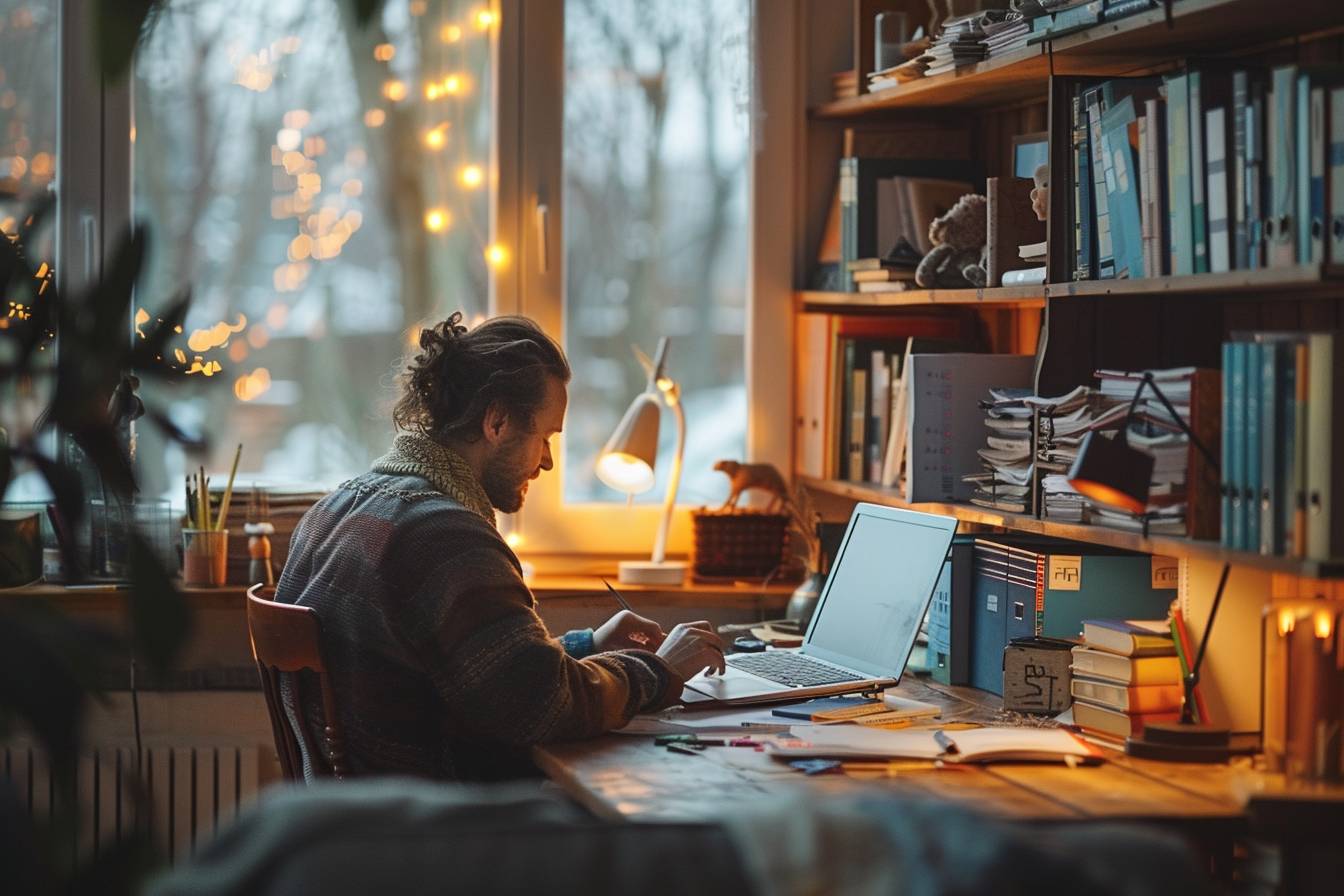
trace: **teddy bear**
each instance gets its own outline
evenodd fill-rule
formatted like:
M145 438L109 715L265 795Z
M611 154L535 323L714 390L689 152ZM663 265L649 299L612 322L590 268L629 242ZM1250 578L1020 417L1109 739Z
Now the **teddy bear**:
M962 196L950 210L930 223L928 235L933 248L921 261L916 269L915 278L918 285L925 288L951 288L985 284L987 265L987 201L985 195L967 194Z

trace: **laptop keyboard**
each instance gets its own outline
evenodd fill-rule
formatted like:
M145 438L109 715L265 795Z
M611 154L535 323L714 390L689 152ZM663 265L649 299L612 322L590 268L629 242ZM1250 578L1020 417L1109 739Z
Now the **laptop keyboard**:
M863 680L859 677L834 667L829 666L797 653L780 651L768 651L761 653L733 654L725 659L729 665L777 683L793 687L809 687Z

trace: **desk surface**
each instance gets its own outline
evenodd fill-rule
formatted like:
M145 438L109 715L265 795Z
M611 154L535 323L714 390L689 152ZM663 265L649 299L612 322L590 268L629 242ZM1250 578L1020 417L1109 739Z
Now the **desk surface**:
M592 741L537 747L534 758L546 773L595 814L609 818L706 820L725 806L795 787L826 793L877 787L895 793L940 799L1005 818L1026 821L1060 821L1098 819L1134 819L1239 824L1245 819L1245 801L1250 794L1290 792L1282 777L1253 771L1246 758L1229 765L1178 764L1134 759L1108 749L1104 764L1072 768L1059 764L1002 764L939 767L933 762L847 763L845 774L808 776L751 748L711 747L693 756L654 746L652 737L609 735ZM945 688L910 679L899 688L905 695L943 705L943 719L1003 724L998 698L969 688Z

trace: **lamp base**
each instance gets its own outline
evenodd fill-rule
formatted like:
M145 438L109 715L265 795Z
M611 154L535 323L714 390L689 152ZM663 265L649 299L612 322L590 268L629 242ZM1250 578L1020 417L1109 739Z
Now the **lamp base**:
M683 584L688 563L676 561L655 562L651 561L621 561L618 567L618 581L625 584L658 585L679 586Z
M1230 755L1230 734L1228 729L1199 725L1172 723L1151 723L1145 726L1141 736L1127 738L1125 752L1134 757L1178 762L1217 763L1226 762Z

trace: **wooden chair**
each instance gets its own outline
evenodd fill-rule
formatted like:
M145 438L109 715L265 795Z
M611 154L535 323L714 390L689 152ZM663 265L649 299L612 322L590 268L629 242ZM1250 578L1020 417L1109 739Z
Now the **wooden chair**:
M247 619L253 654L257 664L273 729L276 748L285 778L304 782L303 755L300 748L300 737L309 755L314 774L318 777L346 778L348 774L345 741L321 645L321 623L318 614L311 608L274 602L274 588L258 584L247 590ZM310 724L301 701L296 701L297 731L291 726L281 695L279 673L294 674L306 669L317 675L325 721L322 749L312 742Z

